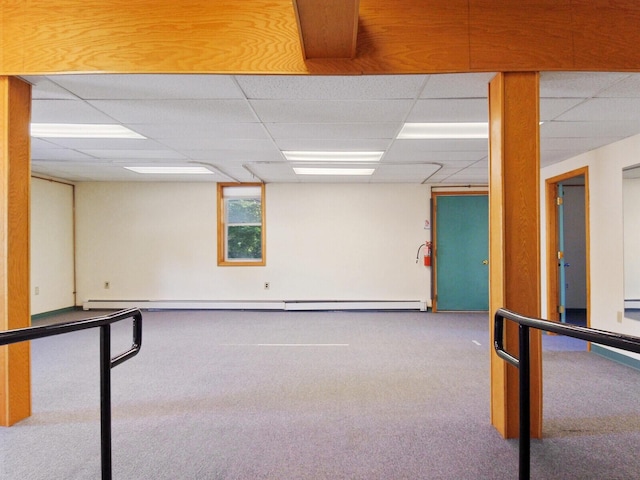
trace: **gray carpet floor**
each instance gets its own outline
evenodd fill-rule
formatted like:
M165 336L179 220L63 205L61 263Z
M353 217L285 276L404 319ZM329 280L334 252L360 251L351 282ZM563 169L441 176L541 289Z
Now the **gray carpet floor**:
M489 323L487 314L456 314L413 312L288 312L166 311L144 313L143 349L139 355L112 370L113 430L113 479L517 479L518 441L504 441L489 423ZM544 440L532 442L532 479L640 479L640 372L593 354L556 345L544 353ZM100 475L98 331L85 331L32 341L33 416L12 427L0 429L0 479L97 479ZM131 332L130 323L113 326L113 354L128 349ZM95 316L97 312L72 312L54 321Z

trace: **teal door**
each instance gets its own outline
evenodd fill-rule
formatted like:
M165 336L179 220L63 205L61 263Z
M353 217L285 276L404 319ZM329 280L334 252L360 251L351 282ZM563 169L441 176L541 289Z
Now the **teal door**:
M435 310L444 311L487 311L489 307L488 268L488 195L435 195L434 200L435 217L434 221L435 237Z

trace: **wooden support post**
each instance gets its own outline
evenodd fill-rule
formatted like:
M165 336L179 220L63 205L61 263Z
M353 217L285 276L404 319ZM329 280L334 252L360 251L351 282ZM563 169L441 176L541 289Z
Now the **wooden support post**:
M540 317L539 138L539 74L530 72L497 74L489 84L489 122L490 246L490 310L492 314L501 306L528 316ZM491 422L505 438L515 438L519 435L518 394L518 370L500 359L492 349L491 360ZM531 437L542 438L542 389L541 338L539 330L531 331ZM505 345L507 350L518 355L518 326L508 321L505 330Z
M31 86L17 77L0 77L0 247L2 251L0 275L0 330L4 330L28 327L30 323L29 245L30 191L30 130ZM9 426L31 415L30 369L30 349L28 341L22 343L0 347L0 426Z

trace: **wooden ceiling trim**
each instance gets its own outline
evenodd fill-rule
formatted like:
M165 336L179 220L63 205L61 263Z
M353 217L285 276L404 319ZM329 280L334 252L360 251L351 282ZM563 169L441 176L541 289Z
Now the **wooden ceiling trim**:
M188 0L176 11L175 2L167 0L111 0L107 2L88 2L84 0L39 0L35 2L0 0L0 75L28 75L64 73L206 73L241 74L388 74L566 70L571 71L611 70L640 71L640 28L640 3L635 0L535 0L394 0L316 0L321 11L312 23L318 30L314 41L306 40L305 13L300 12L301 30L291 0L217 0ZM342 8L359 9L359 14L344 15L330 6L332 1L342 3ZM331 18L348 18L349 28L339 31ZM328 42L338 39L345 52L336 52ZM295 0L298 8L304 10L311 0Z
M359 0L293 0L304 55L306 59L329 58L353 58L356 53L356 47L358 27L359 7Z

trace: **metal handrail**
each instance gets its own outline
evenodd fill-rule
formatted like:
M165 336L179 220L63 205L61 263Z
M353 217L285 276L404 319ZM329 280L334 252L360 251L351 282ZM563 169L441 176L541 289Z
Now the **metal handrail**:
M134 308L117 312L109 315L81 320L49 325L23 328L0 332L0 346L83 330L100 327L100 392L101 428L101 464L102 480L112 480L111 435L111 369L136 355L140 350L142 343L142 315L140 309ZM133 318L133 341L130 349L112 358L110 353L111 345L110 325L129 318Z
M498 356L519 369L519 480L526 480L530 479L530 342L529 329L533 328L579 339L636 353L640 353L640 337L629 336L607 331L572 325L524 316L503 308L499 308L494 315L494 348ZM515 357L504 349L504 319L516 322L519 326L519 357Z

